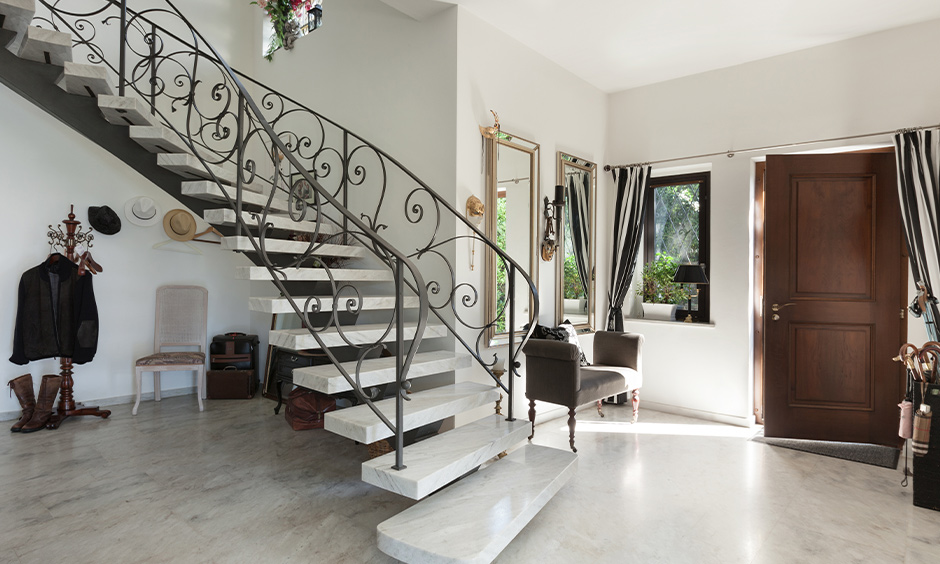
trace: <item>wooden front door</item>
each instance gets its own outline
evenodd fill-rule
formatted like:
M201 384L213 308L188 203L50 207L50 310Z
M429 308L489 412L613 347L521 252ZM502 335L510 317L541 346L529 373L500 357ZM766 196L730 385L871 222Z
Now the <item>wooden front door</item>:
M897 446L898 403L903 395L903 374L900 364L892 361L906 335L902 314L906 284L906 266L903 256L894 154L855 154L767 156L765 193L763 326L764 330L764 396L765 436L868 443Z

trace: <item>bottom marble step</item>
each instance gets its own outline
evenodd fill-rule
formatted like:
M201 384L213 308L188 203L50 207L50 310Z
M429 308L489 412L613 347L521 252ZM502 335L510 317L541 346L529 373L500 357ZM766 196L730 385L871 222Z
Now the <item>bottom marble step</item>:
M376 486L413 499L422 499L504 451L526 439L532 426L529 421L520 419L508 422L504 416L495 414L406 447L403 455L406 468L402 470L394 470L395 456L393 452L362 463L362 480Z
M378 547L385 553L405 563L487 563L492 561L576 472L577 457L573 452L528 444L510 455L378 525Z

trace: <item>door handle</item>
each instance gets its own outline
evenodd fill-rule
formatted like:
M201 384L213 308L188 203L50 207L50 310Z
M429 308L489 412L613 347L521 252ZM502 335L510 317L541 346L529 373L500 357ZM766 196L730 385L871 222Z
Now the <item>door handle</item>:
M782 309L786 307L797 305L796 303L792 302L788 303L786 303L781 305L776 303L772 304L771 308L773 312L778 312Z

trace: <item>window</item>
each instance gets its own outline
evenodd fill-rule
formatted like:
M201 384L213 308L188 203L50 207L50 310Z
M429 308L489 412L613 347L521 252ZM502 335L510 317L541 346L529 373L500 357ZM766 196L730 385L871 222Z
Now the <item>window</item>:
M703 264L707 278L711 278L709 267L708 222L709 216L710 172L652 178L647 195L647 209L644 229L645 257L642 285L644 303L674 303L678 305L677 320L687 317L689 286L672 284L671 278L679 264ZM706 323L710 320L709 301L709 285L698 285L698 295L692 297L692 321ZM660 274L659 280L655 280L655 272Z

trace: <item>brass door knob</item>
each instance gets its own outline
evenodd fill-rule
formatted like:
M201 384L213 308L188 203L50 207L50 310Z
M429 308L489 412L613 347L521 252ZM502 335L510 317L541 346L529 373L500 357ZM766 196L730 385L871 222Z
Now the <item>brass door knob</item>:
M777 312L786 307L793 306L797 304L793 302L789 302L791 303L786 303L782 305L776 303L772 304L771 308L773 312Z

